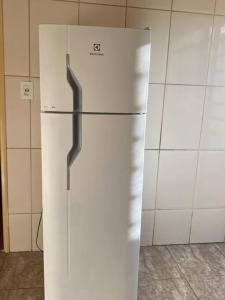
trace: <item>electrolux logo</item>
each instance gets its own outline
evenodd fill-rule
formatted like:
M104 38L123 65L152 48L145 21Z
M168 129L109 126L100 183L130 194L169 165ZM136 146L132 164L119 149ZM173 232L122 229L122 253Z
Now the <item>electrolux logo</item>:
M99 43L93 43L92 48L92 52L91 50L90 55L97 56L104 56L104 53L102 51L102 45Z
M94 43L93 46L93 50L98 52L101 51L101 44L98 44Z

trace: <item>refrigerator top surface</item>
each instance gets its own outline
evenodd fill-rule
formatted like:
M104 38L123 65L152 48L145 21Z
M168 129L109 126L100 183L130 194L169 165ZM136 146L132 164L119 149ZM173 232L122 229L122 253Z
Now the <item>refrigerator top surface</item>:
M70 112L77 111L89 113L146 113L148 93L150 54L150 31L133 29L96 27L85 26L55 25L40 25L40 69L41 91L41 111Z

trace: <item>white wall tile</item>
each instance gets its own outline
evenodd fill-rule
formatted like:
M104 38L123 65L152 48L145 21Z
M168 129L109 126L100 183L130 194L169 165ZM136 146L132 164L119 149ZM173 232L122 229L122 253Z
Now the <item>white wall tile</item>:
M173 10L182 11L194 12L205 13L209 13L213 14L214 12L215 4L215 0L187 0L173 0Z
M200 153L199 160L198 173L196 185L196 195L194 205L195 208L218 208L225 207L225 151L204 151Z
M30 149L7 149L8 175L8 195L9 209L9 213L31 213L31 184L30 161Z
M225 87L208 87L207 89L205 105L204 111L204 115L202 131L201 138L201 149L225 149Z
M17 214L15 215L10 215L9 218L9 225L10 245L10 251L12 252L25 251L31 251L31 215L29 214Z
M5 67L5 75L16 75L29 76L29 30L28 7L28 0L3 0L3 11L4 33L4 45Z
M179 244L184 244L188 243L190 230L191 218L192 213L191 210L175 210L177 211L171 210L162 210L160 211L156 211L156 219L153 243L155 245Z
M36 244L36 239L38 231L38 227L40 218L40 214L32 214L32 251L39 251L39 250ZM38 240L37 240L39 248L43 250L43 231L42 220L41 222L38 236Z
M220 209L216 209L212 210L210 209L206 209L208 210L194 210L192 222L191 238L190 241L192 243L203 243L224 242L225 232L225 210Z
M160 151L159 169L158 182L156 207L160 209L179 209L192 208L196 175L197 163L197 158L198 156L197 151Z
M164 85L158 84L150 84L149 91L148 109L147 113L146 128L145 149L159 149L160 139L161 130L162 114L163 107L164 93Z
M79 24L82 25L96 26L117 27L124 27L125 25L125 11L126 11L125 7L107 6L105 5L83 4L81 2L80 7Z
M150 80L151 83L164 83L165 81L166 66L169 34L170 12L145 9L128 8L127 11L127 22L126 20L127 27L136 28L143 28L147 27L151 28L151 57Z
M20 83L23 81L28 81L28 78L22 77L5 77L5 88L6 110L6 125L7 143L7 147L16 148L30 148L30 100L22 100L20 97Z
M224 56L225 50L225 41L224 37L225 33L225 17L221 16L215 16L213 33L212 46L210 60L209 68L208 83L210 85L225 85L225 54Z
M166 87L164 106L162 134L161 148L166 149L197 149L199 145L202 118L205 92L205 87L189 86L178 86L172 85Z
M149 8L170 10L171 9L172 1L173 0L128 0L127 3L128 6L135 7Z
M143 211L142 213L142 217L141 234L141 246L151 246L152 244L153 233L154 225L154 211Z
M41 164L41 150L39 149L32 149L31 152L32 158L31 162L32 160L32 211L33 213L37 213L41 212L42 206L42 183Z
M84 2L99 4L115 5L124 6L126 5L126 0L80 0L81 3Z
M30 26L30 48L31 54L30 58L31 68L31 76L38 77L39 75L39 55L38 50L39 46L38 39L38 25L41 24L51 23L54 24L69 24L69 25L78 23L78 3L68 2L52 1L38 0L30 0L30 17L31 21Z
M157 210L154 244L188 243L190 226L194 182L197 160L197 151L161 151L157 201L157 208L181 210ZM9 213L20 213L10 216L10 242L12 251L36 250L36 232L41 210L41 174L40 149L33 149L31 158L29 150L16 150L8 149L9 194ZM162 115L170 22L172 0L127 0L127 5L134 8L127 8L127 27L140 28L151 27L152 49L150 79L150 83L162 83L150 85L150 99L148 109L146 144L146 149L159 149ZM212 16L196 14L173 13L167 82L175 84L189 84L198 85L206 83L209 48L211 36ZM225 153L213 151L201 153L196 194L194 203L195 207L204 207L212 209L194 211L191 242L212 242L223 241L225 230L224 225L225 209L215 209L215 207L225 207L225 191L223 187L225 180ZM198 147L204 97L204 87L168 86L166 92L162 138L162 148L167 149L193 149ZM34 99L30 103L19 99L19 81L25 78L12 78L6 77L6 86L7 147L40 148L40 110L39 79L34 77ZM29 76L29 23L28 0L4 0L5 73L11 75ZM78 24L78 1L62 1L30 0L30 30L31 76L39 77L38 44L38 23ZM224 149L225 145L223 115L223 104L225 96L225 88L207 88L201 145L201 149ZM125 27L125 10L126 0L82 0L80 7L80 24L87 25ZM159 150L146 151L143 202L142 231L141 241L142 245L152 245L156 186ZM225 85L225 46L224 37L225 17L216 17L208 81L212 85ZM215 0L201 0L195 1L173 0L173 10L206 13L213 13ZM225 14L225 0L216 0L216 14ZM42 247L42 231L40 231L40 244Z
M41 146L41 133L40 114L40 86L39 79L37 78L33 78L32 81L33 81L34 97L32 101L31 102L31 147L34 148L40 148Z
M225 15L225 1L223 0L216 0L216 8L215 13L218 14Z
M167 81L169 83L202 85L206 84L207 76L208 58L210 45L211 31L213 16L196 14L178 13L172 13L172 18L168 64Z
M156 188L157 180L158 165L158 161L159 151L146 150L145 153L144 175L143 190L143 209L154 209L155 207Z

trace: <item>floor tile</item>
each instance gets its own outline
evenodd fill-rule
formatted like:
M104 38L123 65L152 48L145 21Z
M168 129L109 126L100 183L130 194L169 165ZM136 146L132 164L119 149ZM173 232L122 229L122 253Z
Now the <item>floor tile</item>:
M190 284L195 293L200 300L221 300L225 299L225 277L223 276L216 276L212 278L198 278L189 281Z
M222 254L223 252L225 256L225 243L219 244L183 245L165 247L161 246L145 247L141 247L140 254L139 279L139 293L138 300L193 300L197 299L204 300L225 300L225 258ZM22 252L20 253L0 254L0 300L44 300L43 279L43 257L41 253L35 252ZM179 267L188 281L187 282L179 271Z
M153 247L144 247L141 249L140 270L140 276L144 276L148 274L148 276L152 279L163 279L180 278L180 274L175 262L174 261L171 256L166 247L155 246Z
M192 300L197 299L186 281L182 279L157 280L151 280L149 273L148 275L144 276L144 278L139 280L139 285L138 300L173 300Z
M1 270L5 261L6 256L7 255L2 252L0 252L0 270Z
M43 261L42 254L37 252L28 252L26 253L22 252L20 253L12 253L6 256L5 262L0 272L0 289L10 289L43 287Z
M4 290L0 291L0 299L3 300L8 300L8 291L2 291Z
M209 244L203 244L199 245L190 245L186 246L182 245L174 246L169 246L168 248L170 252L175 260L179 265L180 269L187 279L193 279L202 277L202 278L206 277L210 277L218 275L225 275L225 261L224 257L218 250L215 245Z
M217 249L225 256L225 243L219 243L217 244L216 245Z
M34 289L20 289L16 290L0 291L0 299L3 300L44 300L44 292L43 288L36 288Z

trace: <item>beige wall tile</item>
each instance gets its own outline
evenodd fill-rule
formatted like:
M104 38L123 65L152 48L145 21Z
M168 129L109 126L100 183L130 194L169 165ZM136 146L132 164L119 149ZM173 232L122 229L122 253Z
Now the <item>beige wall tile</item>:
M39 78L36 78L32 79L33 83L34 93L34 97L32 101L31 102L31 148L40 148L41 146L41 134L40 115L40 82Z
M11 252L24 251L31 251L31 215L29 214L17 214L15 215L10 215L9 217L9 221L10 241L10 250Z
M84 25L98 26L119 27L124 27L125 25L125 13L126 9L123 7L109 6L86 4L80 4L80 11L79 24Z
M28 0L4 0L3 3L4 40L5 66L5 74L10 75L16 75L29 76L29 32L28 9Z
M126 0L80 0L80 2L96 3L101 4L116 5L125 6L126 4Z
M33 213L37 213L41 212L42 206L42 195L41 168L41 150L39 149L33 149L31 150L32 160L32 211Z
M35 77L39 77L39 54L38 47L39 49L38 40L38 25L41 24L49 24L47 23L56 24L78 24L78 3L68 2L51 1L39 0L40 1L34 0L30 0L30 16L31 20L30 35L31 67L31 75Z
M127 4L128 6L139 7L147 8L162 9L171 10L172 0L127 0Z
M40 218L40 214L32 214L32 251L37 251L39 250L36 244L36 239L38 230L38 226ZM43 228L42 223L41 221L38 237L38 246L41 248L39 249L43 249Z
M8 173L8 189L9 213L31 213L31 190L30 157L30 149L7 149Z
M30 100L24 100L20 99L20 83L23 81L28 81L28 78L18 77L6 77L5 80L6 109L6 119L7 141L7 147L16 148L30 148Z
M218 14L225 15L225 1L223 0L216 0L216 8L215 13Z
M197 0L199 1L193 0L173 0L173 10L184 11L194 12L207 13L214 13L215 4L215 0Z

